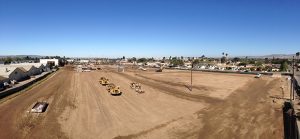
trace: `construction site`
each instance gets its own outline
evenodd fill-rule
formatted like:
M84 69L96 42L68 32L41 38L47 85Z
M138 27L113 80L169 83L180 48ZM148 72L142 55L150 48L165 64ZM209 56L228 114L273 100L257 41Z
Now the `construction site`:
M117 66L101 66L101 70L95 70L91 72L77 72L73 66L66 66L51 75L43 82L21 93L0 100L0 128L1 132L0 138L75 138L101 138L105 139L112 138L119 139L126 138L187 138L196 139L201 138L205 139L210 138L283 138L282 105L284 98L288 98L289 92L287 79L283 77L264 76L259 78L249 75L203 72L197 71L193 72L193 83L191 88L189 71L165 69L156 73L154 69L140 70L136 68L126 67L122 72L118 72ZM32 107L40 107L40 111L45 109L42 105L38 106L37 101L47 104L47 110L42 113L34 113L39 110L31 110Z

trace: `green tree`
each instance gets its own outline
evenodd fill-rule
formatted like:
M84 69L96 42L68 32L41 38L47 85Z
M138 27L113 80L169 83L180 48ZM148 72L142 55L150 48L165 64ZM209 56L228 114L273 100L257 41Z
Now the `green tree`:
M221 63L226 63L226 57L224 55L221 59Z
M200 60L199 59L195 59L194 61L193 59L192 65L196 65L200 63Z
M288 67L288 65L286 61L284 61L281 63L280 70L280 71L285 72L287 71Z
M235 58L234 57L232 61L235 62L239 62L240 60L240 58L236 57Z
M242 62L238 64L238 66L242 66L246 67L247 65L247 63L246 62Z
M260 61L257 61L255 64L255 66L262 66L264 64Z
M141 58L136 61L139 63L146 63L147 61L147 59L145 58Z
M11 64L12 60L12 58L11 57L7 57L4 62L4 64Z
M174 66L183 66L184 64L183 60L175 58L171 58L173 59L170 61L170 65L171 64Z
M136 62L135 61L137 60L136 57L132 57L132 61Z

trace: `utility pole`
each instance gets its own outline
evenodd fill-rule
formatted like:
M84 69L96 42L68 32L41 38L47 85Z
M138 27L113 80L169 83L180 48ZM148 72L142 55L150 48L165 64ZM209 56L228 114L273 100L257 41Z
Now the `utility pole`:
M192 75L193 65L192 63L191 72L191 83L190 90L191 92L193 87L192 86Z
M294 69L295 65L294 62L295 60L293 55L293 58L292 67L293 65L292 69L293 71L292 76L292 81L291 79L292 83L291 87L292 85L292 89L293 101L294 99L294 87L293 89L294 78L295 74L294 76L295 72L294 74Z

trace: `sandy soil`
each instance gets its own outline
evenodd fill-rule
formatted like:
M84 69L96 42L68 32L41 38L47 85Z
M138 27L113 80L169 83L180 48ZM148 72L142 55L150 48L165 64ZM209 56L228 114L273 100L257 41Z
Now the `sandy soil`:
M255 79L250 75L227 74L215 73L193 72L193 91L189 90L190 73L187 71L173 71L165 70L161 73L150 71L142 72L144 71L129 70L123 73L116 72L116 69L107 69L100 71L78 73L67 67L59 71L52 77L45 81L41 84L11 99L1 101L0 106L0 129L1 131L0 138L75 138L73 139L85 138L195 138L283 138L281 106L283 100L271 98L270 96L283 96L288 97L287 82L284 78L276 78L264 77L260 79ZM102 76L108 77L112 83L120 86L123 93L121 96L112 96L108 94L104 86L99 85L98 80ZM27 113L37 100L48 101L50 104L46 112L41 114ZM129 87L129 82L140 82L146 93L142 94L138 94Z

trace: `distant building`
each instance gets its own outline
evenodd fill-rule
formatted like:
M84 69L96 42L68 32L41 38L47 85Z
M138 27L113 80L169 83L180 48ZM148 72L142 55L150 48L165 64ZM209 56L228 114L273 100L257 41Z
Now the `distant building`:
M67 59L66 61L70 63L73 63L74 61L74 59Z
M82 63L89 63L89 60L83 60L83 59L78 62Z
M59 66L59 60L57 59L40 59L40 63L44 65L49 65L50 67L55 66Z

